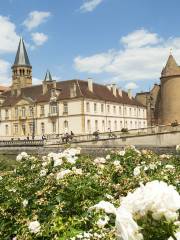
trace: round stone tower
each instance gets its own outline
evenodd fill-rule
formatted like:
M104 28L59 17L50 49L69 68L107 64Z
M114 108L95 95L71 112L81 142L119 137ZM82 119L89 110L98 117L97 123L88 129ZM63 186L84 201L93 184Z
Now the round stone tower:
M160 77L161 83L161 94L160 113L160 123L164 125L170 124L176 120L180 123L180 69L171 53L170 55L166 64L166 65L162 71L161 78Z

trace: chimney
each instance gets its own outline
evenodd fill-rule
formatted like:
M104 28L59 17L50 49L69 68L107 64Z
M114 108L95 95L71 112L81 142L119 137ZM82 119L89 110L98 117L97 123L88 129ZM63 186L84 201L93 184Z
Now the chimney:
M120 88L119 87L118 92L120 97L122 97L122 89Z
M42 88L43 86L43 95L47 92L48 88L47 86L47 82L43 81Z
M113 95L116 97L117 95L117 89L116 84L112 84Z
M128 96L131 100L132 98L132 94L131 89L128 89Z
M111 92L112 85L111 84L107 84L106 86Z
M70 85L70 96L71 98L76 97L77 93L76 95L76 83L73 83L71 87Z
M92 92L93 92L93 79L92 78L88 78L88 90Z

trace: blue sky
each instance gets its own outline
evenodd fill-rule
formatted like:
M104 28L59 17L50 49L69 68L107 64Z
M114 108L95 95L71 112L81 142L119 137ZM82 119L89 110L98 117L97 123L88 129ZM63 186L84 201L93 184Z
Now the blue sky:
M78 78L83 79L92 78L97 82L105 84L110 82L115 83L125 89L132 88L134 92L148 89L153 86L154 82L159 82L160 73L167 59L171 48L178 63L180 64L180 16L179 12L180 6L180 1L176 0L167 1L143 0L50 0L0 0L0 83L5 85L10 84L11 70L10 68L14 60L15 54L20 35L24 38L31 63L33 67L33 80L35 84L40 83L44 76L47 69L51 71L52 75L57 79L62 80Z

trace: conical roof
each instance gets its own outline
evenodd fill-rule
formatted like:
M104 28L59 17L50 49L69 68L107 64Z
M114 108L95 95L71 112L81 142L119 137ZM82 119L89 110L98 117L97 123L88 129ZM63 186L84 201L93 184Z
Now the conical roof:
M24 66L31 66L30 63L27 52L25 46L24 42L22 37L21 36L18 48L15 59L14 64L14 65L19 66L17 65Z
M180 73L180 69L177 64L172 54L170 54L167 61L166 66L163 68L162 73L162 77L167 76L179 75Z
M50 71L48 70L47 70L44 81L53 81L51 75Z

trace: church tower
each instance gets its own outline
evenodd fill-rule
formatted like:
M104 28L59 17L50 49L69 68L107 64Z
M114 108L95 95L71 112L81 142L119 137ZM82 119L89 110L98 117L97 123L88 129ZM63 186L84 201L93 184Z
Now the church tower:
M180 68L177 64L171 53L167 61L166 65L162 71L160 80L161 80L161 91L160 116L160 123L164 125L169 124L176 120L180 123L180 112L179 108L180 104L180 91L179 93L180 85Z
M11 86L12 92L20 92L20 89L24 87L27 87L32 85L32 67L29 60L25 46L24 42L22 38L20 38L20 40L14 63L12 67L12 88Z

